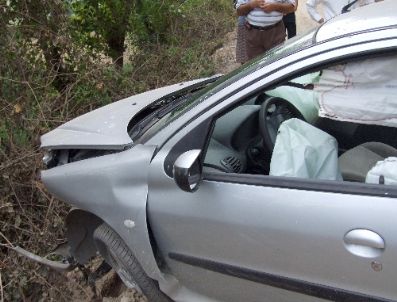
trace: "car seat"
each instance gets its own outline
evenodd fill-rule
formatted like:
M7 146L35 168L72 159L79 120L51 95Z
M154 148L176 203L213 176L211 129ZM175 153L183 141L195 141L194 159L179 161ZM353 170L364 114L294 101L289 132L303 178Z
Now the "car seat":
M378 142L368 142L357 146L347 151L340 156L338 161L343 180L348 181L361 182L365 182L366 177L368 172L371 168L375 166L378 161L382 161L389 157L397 157L397 149L394 148L386 144Z

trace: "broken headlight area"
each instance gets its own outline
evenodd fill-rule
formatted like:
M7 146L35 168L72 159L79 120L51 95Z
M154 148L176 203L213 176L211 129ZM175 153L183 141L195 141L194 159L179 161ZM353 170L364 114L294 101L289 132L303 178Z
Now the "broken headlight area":
M114 153L119 152L119 150L114 150L80 149L55 149L57 150L46 149L44 151L42 160L47 169L78 161L87 159L97 157Z

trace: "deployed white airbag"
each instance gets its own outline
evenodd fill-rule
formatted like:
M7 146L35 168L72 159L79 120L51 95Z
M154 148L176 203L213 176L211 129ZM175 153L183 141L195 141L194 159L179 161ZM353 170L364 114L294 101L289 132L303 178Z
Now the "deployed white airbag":
M373 124L396 127L397 125L397 56L390 57L369 59L358 62L353 62L322 70L319 82L313 87L317 95L320 108L319 115L322 117L338 120L364 124Z
M318 117L318 112L319 110L316 93L312 90L308 90L300 88L285 86L282 85L272 90L267 91L266 94L270 96L283 98L287 100L297 108L308 122L312 123L316 121ZM291 82L301 84L312 84L319 81L319 72L315 72L302 76L291 81Z
M397 157L389 157L382 161L378 161L374 167L367 173L366 179L366 183L393 185L397 185Z
M335 138L303 121L295 118L283 122L280 126L272 156L270 168L270 175L276 176L295 177L313 179L336 180L342 180L338 165L338 146Z

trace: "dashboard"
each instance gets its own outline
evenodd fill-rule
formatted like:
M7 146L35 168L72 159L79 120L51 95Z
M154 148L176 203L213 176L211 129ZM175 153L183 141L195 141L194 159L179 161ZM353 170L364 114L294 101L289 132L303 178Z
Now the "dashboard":
M246 154L256 141L260 140L258 116L261 105L251 105L243 105L236 108L221 117L216 121L206 154L204 162L204 168L209 171L214 170L229 173L241 173L245 172L250 164Z

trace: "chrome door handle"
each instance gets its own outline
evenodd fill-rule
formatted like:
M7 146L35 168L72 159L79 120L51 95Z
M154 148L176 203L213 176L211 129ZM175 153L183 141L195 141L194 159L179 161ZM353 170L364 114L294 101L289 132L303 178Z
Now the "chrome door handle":
M372 231L365 229L355 229L345 234L344 239L345 246L348 251L355 255L367 258L372 258L377 257L384 251L385 247L385 242L383 238L378 234Z

